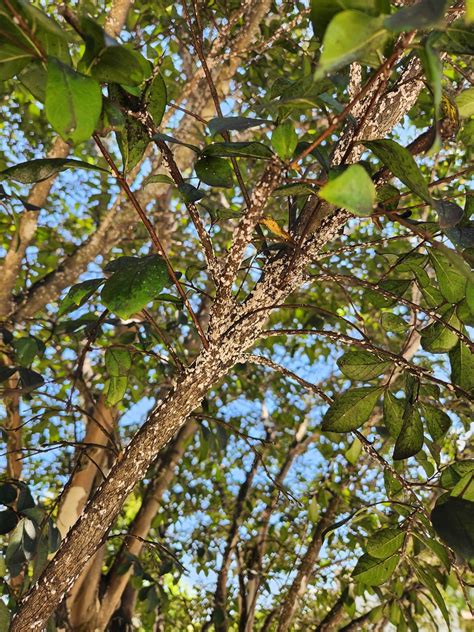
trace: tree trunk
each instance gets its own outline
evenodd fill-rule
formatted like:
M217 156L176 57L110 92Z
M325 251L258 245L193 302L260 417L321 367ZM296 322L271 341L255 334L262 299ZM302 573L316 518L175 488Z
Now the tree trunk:
M143 541L137 538L146 539L152 523L160 507L163 495L168 488L175 473L176 466L180 461L191 438L200 426L192 420L188 420L178 433L163 455L157 474L147 490L143 503L129 530L130 535L126 537L124 543L116 557L107 579L107 587L101 601L101 606L93 626L93 630L104 630L119 605L132 573L132 568L124 572L120 568L126 561L125 554L139 555L143 547Z
M341 504L340 496L333 496L330 501L326 510L318 522L314 529L311 541L304 555L295 577L282 605L279 616L277 632L287 632L290 626L300 601L306 590L308 581L321 548L323 544L325 530L333 521Z

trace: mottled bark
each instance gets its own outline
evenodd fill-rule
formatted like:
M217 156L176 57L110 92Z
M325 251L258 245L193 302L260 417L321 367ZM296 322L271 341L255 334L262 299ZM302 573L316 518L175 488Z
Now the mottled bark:
M286 595L279 613L278 621L277 632L285 632L289 629L302 597L306 591L307 585L313 571L314 566L324 541L324 534L326 529L334 520L341 505L341 496L333 496L329 502L328 506L324 512L313 530L311 541L303 557L291 586Z
M107 578L107 587L101 599L101 605L91 629L104 631L120 602L133 571L132 567L124 573L120 567L126 562L126 554L138 556L143 548L143 541L147 536L150 530L152 522L160 507L164 492L168 489L175 473L176 467L182 457L191 438L200 426L192 420L188 420L168 447L162 457L155 477L147 489L142 505L129 530L130 535L125 538L123 545L115 559Z

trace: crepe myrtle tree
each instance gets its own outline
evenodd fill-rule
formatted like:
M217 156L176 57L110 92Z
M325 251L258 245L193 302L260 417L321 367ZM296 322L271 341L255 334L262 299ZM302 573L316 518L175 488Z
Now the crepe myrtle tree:
M474 320L474 196L470 191L474 137L473 0L311 0L182 0L57 3L0 0L1 155L0 379L4 404L0 526L2 540L0 630L213 630L217 631L368 630L469 629L473 619L474 457L469 423L474 385L473 345L468 334Z

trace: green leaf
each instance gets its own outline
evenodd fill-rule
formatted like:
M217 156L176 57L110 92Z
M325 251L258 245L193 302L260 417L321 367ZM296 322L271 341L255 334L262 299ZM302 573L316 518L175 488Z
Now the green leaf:
M204 197L205 192L198 189L192 185L188 183L184 183L179 185L178 189L185 203L194 203Z
M127 376L132 364L132 358L130 353L127 349L119 347L108 347L105 353L105 365L110 376L115 377L120 377Z
M98 279L92 279L76 284L71 287L66 295L62 300L58 312L58 316L62 316L64 314L85 304L87 301L95 292L104 281L103 277Z
M403 530L396 528L386 528L372 534L367 541L366 546L366 551L372 558L385 559L391 556L399 550L403 546L405 539L405 533Z
M445 255L444 253L434 248L430 250L430 258L436 273L440 291L446 300L452 304L457 303L464 299L466 293L467 279L454 264L452 260Z
M385 26L394 33L398 33L404 31L418 29L425 29L439 22L443 17L446 5L446 0L420 0L413 5L403 8L385 19Z
M358 165L350 165L342 174L331 180L319 190L318 195L322 198L338 207L345 208L356 215L361 216L367 216L371 214L375 203L376 195L375 187L370 177L362 166Z
M45 347L41 341L34 337L29 336L16 339L13 341L12 345L15 350L15 360L22 366L29 366L37 355L43 354Z
M458 205L453 202L446 200L433 200L432 204L433 208L438 212L439 224L442 229L452 228L459 224L463 217L463 209Z
M391 172L411 190L431 205L432 201L427 184L412 155L408 150L391 139L382 140L364 141L364 145L370 150L389 168Z
M382 186L376 189L376 197L377 205L383 209L387 211L393 211L397 209L401 195L399 190L394 186L389 183L387 183Z
M457 105L460 116L464 118L468 118L474 116L474 86L463 91L457 95L455 100Z
M458 482L454 487L451 492L451 497L457 497L467 501L474 502L474 472L469 472L464 475Z
M142 258L129 258L128 265L122 269L116 271L106 282L101 293L101 298L105 306L122 318L126 319L142 309L158 295L160 291L170 283L165 263L162 258L156 255L152 255Z
M157 141L161 141L173 144L178 144L186 147L192 150L196 153L201 153L201 150L196 146L179 140L173 137L166 134L161 133L157 133L151 138Z
M308 509L308 516L310 521L314 523L317 523L319 515L319 511L318 504L316 499L317 498L313 496L310 501Z
M294 153L298 143L298 138L292 122L290 121L286 121L276 127L272 134L271 140L272 146L277 154L283 161L287 161L291 159Z
M322 431L339 432L348 432L357 429L367 421L383 389L378 387L358 387L350 390L337 397L326 413L323 419L322 426Z
M466 0L466 23L470 24L474 22L474 0Z
M0 44L0 81L4 81L20 73L23 68L33 59L31 53L7 42Z
M303 196L314 195L318 192L316 189L306 184L302 183L295 182L279 186L273 191L272 195L275 197Z
M353 442L349 449L346 451L344 455L349 462L354 466L357 462L362 450L362 444L358 438L356 437Z
M250 128L270 123L268 120L256 118L248 118L238 116L234 117L218 117L211 119L208 123L208 127L212 135L223 132L233 130L243 131Z
M22 388L26 391L30 391L35 389L39 387L44 384L44 380L42 376L38 373L28 368L20 367L19 370L20 377Z
M436 42L436 46L439 50L450 53L460 55L474 55L474 40L472 28L470 28L464 24L462 20L458 20L447 28L442 35Z
M89 139L93 133L100 117L102 106L102 94L99 84L93 79L77 73L73 69L54 58L49 58L47 80L45 107L46 117L53 128L64 140L77 144Z
M449 429L451 425L451 419L445 412L438 407L428 404L422 403L422 408L423 416L426 421L429 432L434 442L443 437Z
M315 35L321 39L329 23L336 14L344 10L350 9L354 9L367 12L370 15L376 15L377 0L311 0L311 20Z
M199 179L210 186L229 188L233 187L233 172L232 167L228 161L224 159L215 157L203 157L196 163L195 168L196 173Z
M432 570L428 573L419 565L413 560L411 560L412 565L419 580L427 587L441 612L449 628L450 626L450 620L448 611L445 602L445 600L438 589L432 576L433 574Z
M270 159L273 155L272 151L264 144L257 142L224 142L220 143L213 143L209 145L202 151L202 155L206 156L229 157L242 157L266 159Z
M126 392L128 384L128 377L111 377L106 384L105 390L106 394L106 402L107 406L113 406L119 403L123 398Z
M455 347L458 341L458 337L456 333L446 327L445 322L455 328L460 330L461 324L454 308L444 315L443 322L437 321L421 330L421 345L424 350L433 353L446 353Z
M143 101L145 109L151 116L156 127L160 126L166 107L168 98L167 95L167 91L165 83L161 75L157 74L144 93Z
M102 50L93 61L90 66L90 73L98 82L112 83L116 83L128 86L138 86L146 79L149 74L150 68L147 61L136 51L129 50L122 45L105 47Z
M393 456L393 460L401 460L406 459L418 453L421 449L423 445L423 426L419 412L414 408L410 406L408 410L404 414L403 424L395 444Z
M362 381L374 379L387 371L391 363L383 360L371 353L365 350L357 350L348 352L338 359L337 364L342 373L351 379Z
M359 559L352 573L352 577L358 582L371 586L378 586L384 583L390 578L398 564L399 560L399 556L395 555L383 560L374 558L367 554L363 554Z
M384 395L383 409L384 421L386 427L389 433L393 438L397 438L399 435L403 425L403 415L405 407L405 403L394 396L390 391L386 391Z
M451 381L469 393L474 387L474 355L464 343L460 342L449 352L449 356L451 368Z
M143 186L154 183L158 183L174 185L175 184L172 178L164 174L154 174L156 175L151 174L145 178L143 182Z
M396 333L402 333L407 331L408 324L406 322L403 318L397 315L390 312L384 312L381 318L381 322L382 326L386 331Z
M0 632L6 632L10 629L11 615L9 610L6 604L0 599Z
M323 77L326 72L337 70L353 61L360 60L366 61L372 65L376 65L378 60L377 56L368 56L370 52L383 48L387 38L387 32L383 24L384 19L382 16L376 17L369 17L363 12L350 10L338 13L331 21L325 33L323 41L323 49L315 76L315 80Z
M10 537L5 556L5 561L10 572L13 577L18 575L24 562L31 559L35 549L37 537L37 528L32 520L23 517L18 523Z
M474 472L474 459L464 459L466 460L457 461L448 466L442 473L440 479L440 483L445 489L453 489L461 479L467 474Z
M142 123L131 116L127 116L125 120L125 125L123 131L116 133L119 146L122 156L124 171L129 172L140 162L149 143L150 139L147 129Z
M385 291L395 294L401 297L407 291L411 284L411 280L393 279L389 279L380 283L379 284L379 289ZM390 307L398 302L396 298L388 298L381 294L376 288L365 291L365 297L375 308Z
M0 512L0 535L4 535L8 533L14 529L18 522L18 517L15 511L9 508L6 509Z
M109 173L106 169L97 166L83 161L66 158L47 158L41 159L33 160L17 164L0 172L0 179L9 179L17 181L24 184L34 183L43 181L53 176L62 171L69 169L83 169Z

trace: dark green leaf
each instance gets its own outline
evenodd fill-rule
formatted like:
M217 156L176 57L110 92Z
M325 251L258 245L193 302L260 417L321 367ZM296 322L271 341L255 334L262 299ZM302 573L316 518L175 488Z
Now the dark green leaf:
M270 149L264 144L256 142L233 142L227 143L224 142L220 143L213 143L210 145L206 146L202 153L205 156L230 157L246 157L253 158L270 159L273 155Z
M100 82L121 84L129 86L138 86L146 79L151 68L147 67L148 62L136 51L130 50L123 46L119 45L104 48L93 61L90 66L90 71L93 78Z
M184 183L179 185L178 189L185 203L194 203L203 198L206 192L200 190L192 185L188 183Z
M18 493L18 488L10 483L3 483L0 487L0 503L5 505L9 505L15 501Z
M233 171L229 162L223 158L211 157L203 157L196 163L195 168L196 173L200 180L211 186L229 188L233 186Z
M384 397L383 409L385 425L389 433L393 438L397 438L399 435L403 425L403 415L405 407L405 403L394 396L390 391L386 391Z
M371 214L375 203L375 187L371 179L363 167L359 165L350 165L342 174L331 180L319 190L318 195L327 201L341 208L345 208L356 215L361 216L367 216Z
M431 568L431 572L427 572L413 560L412 561L413 567L418 578L429 590L444 618L449 628L450 625L450 620L448 610L446 606L445 600L439 591L433 578L433 573Z
M337 397L326 413L323 419L322 426L322 431L339 432L347 432L357 429L367 421L383 389L378 387L362 387L352 389Z
M440 38L436 42L436 46L439 50L453 54L466 55L474 55L474 34L472 28L464 24L462 20L458 20L446 29Z
M181 141L169 135L160 133L156 133L152 138L157 141L161 141L174 144L178 144L186 147L192 150L197 153L200 153L201 151L197 146Z
M405 409L402 426L395 445L393 456L393 460L401 460L406 459L418 453L421 449L423 445L423 426L419 412L415 408L411 407Z
M468 392L474 389L474 355L464 343L460 342L449 352L449 354L451 369L451 380L461 388Z
M474 560L474 502L469 501L458 498L448 498L445 502L437 505L433 510L431 514L431 520L436 533L459 555L468 561Z
M266 119L248 118L237 116L235 117L218 117L211 119L208 123L208 127L212 135L231 130L243 131L247 129L269 123Z
M424 29L435 24L440 21L444 14L445 8L447 3L446 0L420 0L413 5L405 7L385 19L385 26L393 32L397 33L408 30L420 29Z
M452 202L444 200L433 200L433 206L438 214L439 220L439 224L442 229L455 227L463 219L463 209L458 205Z
M18 522L18 517L15 511L9 508L5 509L7 510L0 511L0 535L4 535L8 533L14 529Z
M19 371L22 388L27 391L32 390L41 386L44 382L43 377L38 373L30 369L21 367Z
M71 308L75 309L85 304L90 297L91 297L104 281L103 277L98 279L93 279L82 282L72 286L66 295L62 300L58 312L58 316L61 316L72 309Z
M438 407L428 404L423 403L422 406L423 417L425 418L429 432L433 440L436 441L444 436L451 426L451 419L445 412Z
M90 138L96 127L101 113L102 105L102 94L99 84L94 79L78 73L55 58L49 58L48 63L48 69L45 107L46 117L53 128L66 141L74 143L80 143Z
M156 255L129 260L127 267L116 271L106 282L101 293L101 298L105 306L125 320L142 309L159 294L161 290L169 284L169 279L166 266L162 258Z
M165 83L161 75L157 74L145 91L143 100L145 109L152 117L155 126L158 127L162 120L166 108L168 97Z
M128 172L133 169L141 160L150 141L149 135L147 129L142 123L131 116L126 116L125 125L123 131L117 133L117 139L121 152L125 172Z
M78 160L66 158L47 158L28 161L12 166L0 172L0 179L11 179L26 184L34 183L43 181L60 172L69 169L83 169L103 172L108 174L107 170L92 164Z
M392 140L387 139L385 140L364 141L364 145L376 155L390 170L396 177L424 200L431 204L432 201L427 184L412 155L408 150Z
M15 350L15 358L18 363L23 366L29 366L32 362L36 355L40 355L44 350L44 343L33 337L29 336L16 339L13 341L12 345Z
M359 380L361 381L373 379L386 372L390 366L390 362L385 361L365 350L350 351L343 355L337 362L338 366L344 375L353 380Z
M0 382L2 382L8 379L17 372L17 367L13 367L1 366L0 364Z
M317 190L307 184L295 182L283 185L275 189L272 194L274 197L305 196L312 195L316 194Z
M454 308L444 315L443 322L437 321L421 330L421 344L423 349L432 353L446 353L455 347L458 341L458 337L455 332L445 326L445 322L454 328L459 329L461 325Z

